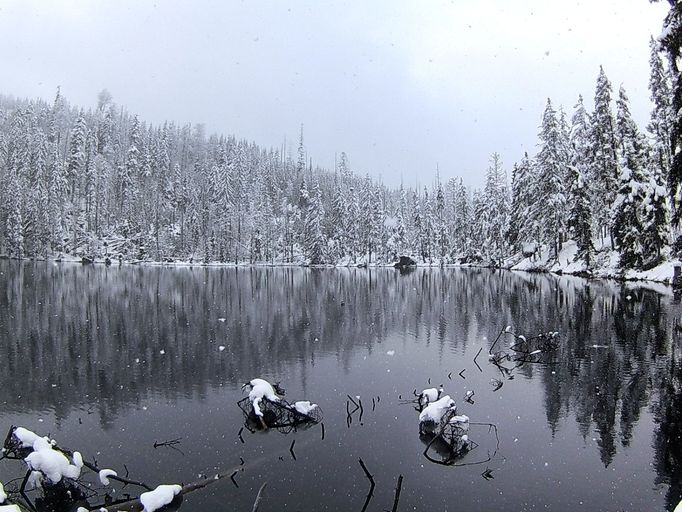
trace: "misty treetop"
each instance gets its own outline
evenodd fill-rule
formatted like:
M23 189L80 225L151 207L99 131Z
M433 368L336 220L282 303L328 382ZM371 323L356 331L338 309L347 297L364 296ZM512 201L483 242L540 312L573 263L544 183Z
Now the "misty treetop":
M335 170L315 168L307 156L302 127L295 153L283 148L265 148L233 136L207 135L202 125L148 124L114 103L106 90L99 94L97 107L88 111L70 106L58 91L53 103L0 97L0 253L16 257L79 256L171 261L175 259L226 263L333 264L388 263L405 254L425 263L499 262L526 248L541 248L557 257L564 242L573 238L587 270L595 264L598 247L618 251L621 268L651 268L668 255L672 232L670 218L678 219L679 186L671 172L677 156L670 148L675 125L672 108L677 77L659 56L659 43L652 39L650 91L653 108L645 133L631 117L628 97L623 86L614 101L611 83L601 67L596 78L593 112L588 112L580 95L570 115L548 99L540 121L537 155L525 155L512 167L511 184L498 153L491 156L483 189L471 190L458 177L418 187L393 190L367 176L355 175L346 154L341 152Z

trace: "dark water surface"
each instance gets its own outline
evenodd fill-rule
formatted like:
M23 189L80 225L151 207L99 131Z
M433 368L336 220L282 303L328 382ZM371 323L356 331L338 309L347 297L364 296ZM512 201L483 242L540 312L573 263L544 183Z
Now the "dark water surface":
M681 311L671 295L632 285L553 276L479 270L420 270L404 275L390 269L352 270L102 267L2 261L0 269L0 431L19 424L43 434L51 433L62 446L79 450L102 467L110 467L153 484L193 481L199 475L233 467L243 457L249 469L237 477L238 489L228 479L186 497L181 511L250 510L260 484L269 482L259 511L361 511L369 485L357 461L361 456L377 482L368 511L391 510L397 475L404 475L399 510L531 511L536 510L671 511L682 497L682 350L678 323ZM416 410L398 402L429 383L444 387L473 422L494 422L499 428L499 450L492 460L477 465L495 450L496 440L486 427L472 427L470 438L480 444L461 461L467 466L445 467L423 458ZM325 439L319 426L286 435L277 432L237 434L244 421L236 402L243 396L240 385L256 376L283 383L289 399L310 399L324 410ZM501 374L484 356L498 333L508 323L520 334L559 330L561 343L552 365L524 365L495 393L489 381ZM346 395L362 397L364 413L347 426ZM24 473L21 461L0 461L0 482ZM180 451L154 447L154 442L181 438ZM461 400L467 390L475 390L473 406ZM481 373L472 361L482 346ZM296 461L288 452L294 438ZM488 468L495 479L480 476Z

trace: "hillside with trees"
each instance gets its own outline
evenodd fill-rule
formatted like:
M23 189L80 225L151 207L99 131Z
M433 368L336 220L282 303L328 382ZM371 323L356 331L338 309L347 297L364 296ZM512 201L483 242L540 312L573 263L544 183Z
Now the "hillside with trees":
M671 27L659 41L651 39L650 78L651 117L645 128L639 127L631 115L628 95L622 85L616 94L603 68L598 70L591 112L580 94L569 113L548 99L540 120L537 154L523 154L508 174L498 153L492 153L483 189L470 189L459 177L417 188L400 186L397 190L353 171L348 156L341 152L335 170L315 167L307 155L302 127L295 152L286 147L266 148L232 135L206 134L203 125L150 124L115 103L107 91L100 92L96 107L88 110L70 105L58 90L53 102L0 97L0 254L12 257L43 258L65 256L133 260L268 264L385 264L405 254L424 264L472 263L498 265L506 258L526 251L556 259L568 239L578 246L574 258L588 271L598 264L600 251L617 251L620 269L651 269L680 250L675 240L680 219L680 120L674 115L681 96L675 53L667 64L661 56L674 32ZM666 22L669 28L678 22L672 13Z

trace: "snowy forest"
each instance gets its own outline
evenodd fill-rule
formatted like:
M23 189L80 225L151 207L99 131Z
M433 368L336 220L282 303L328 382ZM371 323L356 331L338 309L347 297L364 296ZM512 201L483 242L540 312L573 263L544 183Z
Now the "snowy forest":
M566 241L574 240L585 269L591 269L600 250L617 250L622 269L650 269L678 250L675 240L680 217L680 183L674 138L679 121L673 113L680 98L675 56L663 57L677 21L672 10L662 39L651 41L649 90L652 107L649 123L641 128L632 117L625 88L616 93L604 70L599 68L591 111L579 96L569 112L547 100L540 124L536 154L522 154L509 170L493 152L482 189L470 189L459 177L417 188L392 189L366 175L356 174L346 153L340 152L335 170L315 167L307 154L302 126L296 149L266 148L232 135L206 135L203 125L149 124L115 103L106 89L99 94L96 108L87 110L70 105L58 90L53 101L18 99L0 95L0 254L19 258L80 257L132 260L288 264L385 264L407 254L421 264L473 263L496 266L514 254L548 252L555 258Z

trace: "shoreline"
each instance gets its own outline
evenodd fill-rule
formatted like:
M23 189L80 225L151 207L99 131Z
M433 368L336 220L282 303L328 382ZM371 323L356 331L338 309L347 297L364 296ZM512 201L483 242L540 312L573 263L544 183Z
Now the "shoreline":
M517 273L532 273L562 275L592 280L608 279L623 282L648 282L662 284L672 288L674 266L682 266L681 260L669 259L648 271L620 270L610 267L601 267L589 270L580 265L573 263L562 265L556 261L532 261L528 258L512 257L504 260L501 265L496 265L481 263L441 263L436 261L429 263L419 263L403 268L408 270L413 269L436 269L481 268L493 270L505 270ZM349 263L312 265L303 263L293 263L277 262L273 263L225 262L210 262L183 260L169 261L139 260L111 260L107 263L105 258L84 259L67 255L55 257L29 258L20 258L1 255L0 259L9 261L57 263L75 264L85 266L93 265L102 266L140 266L178 268L202 267L207 268L304 268L327 269L354 269L379 268L401 270L392 263Z

